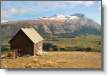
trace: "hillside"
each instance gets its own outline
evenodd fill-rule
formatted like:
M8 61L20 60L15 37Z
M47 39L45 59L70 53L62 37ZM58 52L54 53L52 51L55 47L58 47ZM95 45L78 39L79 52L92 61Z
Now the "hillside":
M80 14L75 14L68 16L60 15L56 15L49 17L42 17L38 19L34 20L27 20L21 21L17 21L2 23L0 26L0 42L3 43L5 39L6 40L9 39L13 36L15 35L15 34L20 28L25 27L33 27L44 37L54 36L65 37L72 37L77 35L86 34L100 35L101 33L101 25L100 25L94 21L85 16L86 15Z

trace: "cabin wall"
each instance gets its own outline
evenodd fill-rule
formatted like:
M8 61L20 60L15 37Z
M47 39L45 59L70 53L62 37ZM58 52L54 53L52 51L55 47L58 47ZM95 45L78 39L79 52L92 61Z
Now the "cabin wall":
M43 51L43 41L38 42L40 43L34 44L34 56L37 55L41 55Z
M33 55L33 44L29 38L25 35L26 34L21 31L19 31L17 35L12 39L10 43L11 44L10 47L11 45L11 50L16 49L18 49L18 54L22 56L25 55Z

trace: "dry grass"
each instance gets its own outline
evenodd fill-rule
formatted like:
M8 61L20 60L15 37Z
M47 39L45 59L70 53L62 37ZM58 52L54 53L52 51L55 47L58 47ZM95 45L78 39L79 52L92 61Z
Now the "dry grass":
M30 57L32 56L28 57L19 57L15 59L7 59L5 58L1 59L1 67L4 68L92 68L101 69L101 53L97 52L47 52L49 53L42 56L40 56Z

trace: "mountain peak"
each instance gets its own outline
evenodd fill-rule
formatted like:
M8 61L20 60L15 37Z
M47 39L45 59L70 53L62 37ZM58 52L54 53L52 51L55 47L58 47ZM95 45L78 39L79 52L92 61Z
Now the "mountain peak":
M28 27L34 27L37 31L43 35L46 35L44 36L51 34L55 35L62 36L62 34L68 36L72 35L70 36L76 35L74 36L84 34L90 34L97 35L101 34L101 30L99 29L101 29L100 25L96 23L96 22L91 19L87 18L89 17L84 17L84 15L82 14L74 14L69 16L65 16L60 14L59 15L47 17L43 17L37 20L31 20L23 21L13 22L9 22L1 24L0 28L0 32L1 36L4 32L5 35L2 36L5 37L5 36L8 37L14 35L19 29L23 27L23 28Z
M38 19L50 20L58 20L61 19L59 20L63 19L62 20L66 19L66 16L62 14L56 14L56 15L48 17L43 17Z
M74 13L76 14L68 15L68 16L61 14L57 14L53 16L50 17L61 18L63 19L64 17L65 19L70 18L74 18L72 17L76 18L80 17L84 17L85 15L81 13Z
M56 14L52 17L62 17L62 18L66 16L62 14Z
M68 15L68 16L61 14L56 14L52 16L46 17L42 17L38 19L47 20L61 20L74 19L78 19L84 17L85 15L81 13L75 13L77 14Z

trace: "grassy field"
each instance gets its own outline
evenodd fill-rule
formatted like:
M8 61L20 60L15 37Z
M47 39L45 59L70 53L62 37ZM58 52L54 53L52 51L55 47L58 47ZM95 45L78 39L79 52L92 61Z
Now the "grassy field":
M71 51L75 51L77 47L79 51L80 50L81 51L88 48L90 48L90 51L101 51L102 44L101 41L101 37L100 36L90 35L79 35L81 36L77 36L74 38L53 38L53 40L45 40L44 43L49 43L56 46L58 49L59 51L60 48L64 48L66 52L67 51L70 50ZM46 50L48 50L47 48Z
M53 50L58 51L84 51L97 52L101 52L102 45L101 36L91 35L80 35L72 38L68 38L58 37L57 36L52 38L48 37L50 38L45 38L43 42L43 50L48 51L55 51ZM9 38L4 38L4 40L2 39L0 39L1 49L3 51L9 50L10 47L8 42L9 40Z
M45 54L41 56L34 56L36 57L30 56L19 57L15 59L13 59L5 58L1 59L1 67L4 68L88 68L97 69L101 69L101 53L99 52L79 52L74 51L72 52L45 52Z

